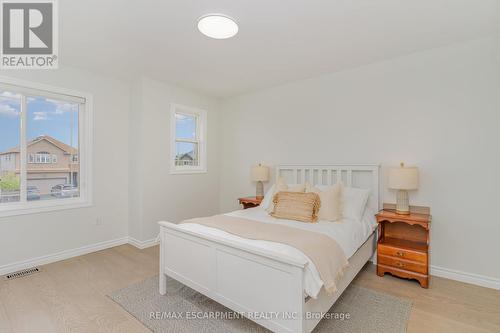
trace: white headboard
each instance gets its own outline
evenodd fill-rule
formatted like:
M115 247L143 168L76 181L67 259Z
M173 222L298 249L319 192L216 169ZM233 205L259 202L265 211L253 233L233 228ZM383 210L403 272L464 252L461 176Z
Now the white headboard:
M313 185L332 185L341 180L346 186L372 190L368 204L375 212L380 209L379 194L379 165L278 165L276 168L276 178L283 177L289 184L308 182Z

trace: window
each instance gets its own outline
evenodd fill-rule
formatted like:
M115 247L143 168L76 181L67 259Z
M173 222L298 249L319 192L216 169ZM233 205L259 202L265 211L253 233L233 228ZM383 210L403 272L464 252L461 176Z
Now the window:
M14 80L0 79L0 156L9 156L9 161L0 161L0 216L4 216L87 206L91 204L91 180L90 176L91 154L91 96L67 90ZM80 156L80 161L75 161L74 156Z
M36 154L36 160L35 158L36 163L43 164L47 164L52 163L52 156L47 152L40 152Z
M207 171L206 160L206 111L176 104L171 104L171 173L202 173Z

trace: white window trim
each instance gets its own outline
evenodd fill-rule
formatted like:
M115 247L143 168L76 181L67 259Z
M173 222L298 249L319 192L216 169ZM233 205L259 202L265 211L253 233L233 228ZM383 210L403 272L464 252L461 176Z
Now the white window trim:
M18 202L0 204L0 217L13 216L87 207L92 206L93 202L93 177L92 173L93 157L93 99L91 94L64 88L57 87L3 76L0 76L0 87L25 93L35 91L44 96L61 99L61 97L70 101L85 101L85 107L83 112L79 111L79 152L80 160L85 162L80 164L80 197L76 198L69 198L62 200L28 201L24 200L26 197L27 156L26 151L26 114L25 110L21 110L21 148L20 152L21 168L21 189L20 193L22 201Z
M35 164L52 164L52 156L50 153L46 152L38 152L36 153L35 154ZM29 160L28 158L28 163L30 163Z
M207 112L204 110L183 105L172 103L170 109L170 139L171 143L170 148L170 174L188 174L207 173ZM199 164L198 166L175 166L176 150L176 123L175 114L177 113L196 116L198 120L197 125Z

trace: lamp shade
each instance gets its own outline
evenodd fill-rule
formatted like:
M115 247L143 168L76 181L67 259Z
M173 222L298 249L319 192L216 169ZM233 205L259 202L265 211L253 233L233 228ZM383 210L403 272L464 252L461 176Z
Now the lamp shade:
M254 181L261 181L265 182L269 180L269 168L260 164L259 165L252 168L251 171L251 180Z
M419 183L419 177L418 168L414 167L405 167L403 166L398 168L391 168L389 171L389 188L393 189L404 190L414 190L418 189Z

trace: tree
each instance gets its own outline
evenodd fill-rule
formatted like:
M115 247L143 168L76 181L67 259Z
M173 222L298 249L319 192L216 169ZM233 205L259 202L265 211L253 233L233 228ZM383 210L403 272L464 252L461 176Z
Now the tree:
M5 191L14 191L19 190L20 186L20 181L18 177L13 173L8 173L3 177L1 178L0 183L0 190Z

